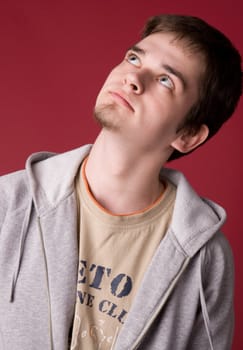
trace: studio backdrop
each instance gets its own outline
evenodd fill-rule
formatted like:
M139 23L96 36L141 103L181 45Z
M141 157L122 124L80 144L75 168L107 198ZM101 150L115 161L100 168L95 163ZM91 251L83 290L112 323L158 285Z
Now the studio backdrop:
M224 32L243 55L243 39L242 4L240 0L207 0L201 1L181 0L125 0L121 1L95 0L7 0L0 3L0 115L1 119L0 138L0 171L1 175L24 167L26 159L30 153L42 151L62 152L86 143L92 143L98 133L99 129L93 118L93 108L97 94L111 68L122 60L127 49L138 40L144 21L152 15L162 13L175 13L195 15L201 17ZM243 168L242 164L243 136L243 101L241 101L233 117L223 128L222 132L194 153L178 161L172 162L169 166L182 170L199 193L214 200L227 209L228 218L223 230L233 249L236 267L236 289L235 293L236 323L233 350L243 349L243 334L240 327L243 322L243 309L242 300L243 280L242 237L243 233L242 208L242 190Z

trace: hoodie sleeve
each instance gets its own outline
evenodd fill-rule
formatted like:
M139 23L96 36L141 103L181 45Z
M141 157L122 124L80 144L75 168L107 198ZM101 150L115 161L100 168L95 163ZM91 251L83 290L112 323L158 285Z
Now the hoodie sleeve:
M225 237L219 232L211 241L209 241L205 248L204 258L202 262L202 287L204 295L206 308L209 319L209 332L211 336L212 344L210 348L208 335L206 335L205 322L203 318L202 305L198 313L192 332L188 349L193 350L206 350L210 349L215 350L230 350L233 336L234 316L233 304L234 282L234 266L232 252L230 247ZM206 336L201 336L203 331Z

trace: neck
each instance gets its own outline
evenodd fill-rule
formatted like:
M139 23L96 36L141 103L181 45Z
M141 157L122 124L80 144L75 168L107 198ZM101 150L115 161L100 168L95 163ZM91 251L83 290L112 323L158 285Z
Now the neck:
M86 177L92 193L96 200L106 209L115 214L126 214L144 209L152 204L162 193L164 189L163 183L159 181L159 172L162 165L161 156L156 158L144 153L139 155L139 150L135 150L134 145L130 146L127 143L121 142L108 131L102 130L95 142L91 150L86 166Z

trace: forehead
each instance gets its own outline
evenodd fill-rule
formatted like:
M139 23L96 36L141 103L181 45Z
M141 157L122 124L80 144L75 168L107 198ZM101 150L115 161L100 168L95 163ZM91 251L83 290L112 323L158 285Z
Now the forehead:
M146 58L150 59L150 63L156 65L160 66L169 63L175 65L175 68L179 69L186 72L197 75L202 75L205 70L205 61L202 53L201 53L190 45L187 39L178 37L178 34L172 33L158 32L160 33L154 33L146 37L137 43L133 48L138 51Z
M177 33L163 32L159 32L157 33L153 33L139 41L135 46L141 46L146 49L151 53L159 53L163 54L167 53L173 56L173 52L180 57L183 56L196 59L202 58L203 54L199 50L195 48L195 45L191 44L188 39L184 37L182 39Z

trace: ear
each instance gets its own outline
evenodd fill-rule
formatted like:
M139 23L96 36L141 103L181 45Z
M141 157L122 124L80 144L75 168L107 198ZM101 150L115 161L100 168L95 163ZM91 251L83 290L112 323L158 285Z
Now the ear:
M208 127L204 124L202 124L198 132L195 134L190 134L186 132L187 131L181 133L171 144L172 147L182 153L187 153L191 151L197 147L206 140L207 136L208 138L209 131Z

